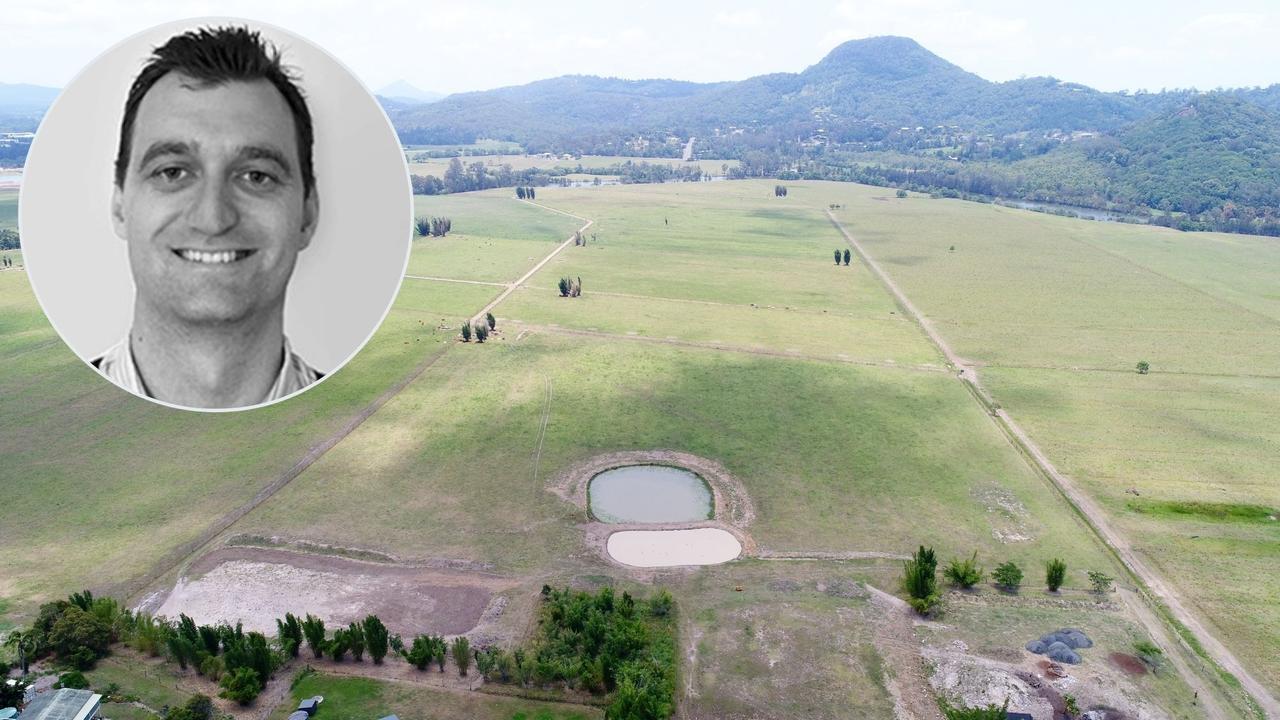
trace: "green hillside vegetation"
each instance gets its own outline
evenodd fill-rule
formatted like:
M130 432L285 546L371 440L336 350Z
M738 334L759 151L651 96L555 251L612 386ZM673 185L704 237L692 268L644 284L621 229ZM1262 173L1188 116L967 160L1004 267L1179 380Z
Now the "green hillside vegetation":
M1031 200L1117 210L1139 220L1183 229L1280 235L1280 86L1215 92L1105 93L1048 76L999 83L989 82L934 55L907 37L879 37L847 42L801 73L774 73L731 83L698 84L669 81L628 81L582 76L561 77L518 87L457 95L430 105L394 110L393 121L405 141L464 142L479 137L500 137L537 151L678 157L689 137L695 138L698 157L742 160L733 176L848 180L971 197ZM885 151L898 156L867 157Z

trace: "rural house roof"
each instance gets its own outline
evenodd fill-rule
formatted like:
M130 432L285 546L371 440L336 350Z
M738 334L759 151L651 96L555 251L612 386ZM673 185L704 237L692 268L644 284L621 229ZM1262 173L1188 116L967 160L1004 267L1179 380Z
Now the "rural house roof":
M21 720L88 720L97 716L102 696L89 690L63 688L51 693L46 693L38 696L21 712Z

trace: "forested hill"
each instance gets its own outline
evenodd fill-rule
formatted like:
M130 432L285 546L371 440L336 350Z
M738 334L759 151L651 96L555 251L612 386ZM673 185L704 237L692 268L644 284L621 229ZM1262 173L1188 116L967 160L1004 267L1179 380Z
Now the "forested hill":
M893 127L951 125L982 132L1009 133L1027 130L1115 129L1139 117L1153 104L1044 77L998 83L989 82L946 61L906 37L880 37L847 42L801 73L777 73L735 82L705 84L660 80L631 81L590 76L567 76L516 87L455 95L429 106L395 109L391 117L403 136L414 142L453 143L481 136L517 141L539 150L549 145L566 146L603 128L643 135L666 131L704 136L729 127L812 125L835 132L875 124Z
M846 42L800 73L778 73L718 84L567 76L503 89L455 95L428 106L391 108L388 112L406 144L459 144L485 137L519 143L528 151L676 157L691 136L701 157L740 159L745 174L846 179L906 185L929 191L1050 201L1107 208L1190 229L1215 229L1280 235L1280 85L1203 93L1191 90L1113 94L1044 76L992 83L937 56L907 37L880 37Z

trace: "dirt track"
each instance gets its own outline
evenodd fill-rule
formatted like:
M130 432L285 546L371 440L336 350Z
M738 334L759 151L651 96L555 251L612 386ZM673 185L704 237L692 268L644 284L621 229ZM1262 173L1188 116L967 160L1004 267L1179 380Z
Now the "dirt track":
M1132 552L1127 540L1112 525L1099 506L1067 476L1058 470L1018 424L1002 409L995 409L993 416L1014 441L1024 449L1038 468L1077 509L1102 540L1153 595L1165 603L1174 617L1191 631L1215 662L1237 677L1270 718L1280 718L1280 703L1251 675L1231 652L1195 617L1188 611L1173 588ZM902 306L918 323L946 359L958 369L961 380L970 386L977 401L987 397L972 364L960 358L896 284L863 249L851 234L844 228L831 211L826 210L828 218L854 251ZM1207 715L1212 718L1226 717L1215 702L1216 696L1202 678L1184 663L1177 663L1180 673L1188 684L1197 691ZM1130 603L1153 637L1169 637L1164 624L1145 602L1134 597Z

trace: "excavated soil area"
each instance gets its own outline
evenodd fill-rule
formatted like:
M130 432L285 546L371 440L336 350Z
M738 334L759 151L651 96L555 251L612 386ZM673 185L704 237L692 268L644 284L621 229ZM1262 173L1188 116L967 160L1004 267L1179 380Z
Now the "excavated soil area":
M231 547L214 550L193 563L167 594L149 599L142 608L173 619L182 612L202 624L243 622L245 629L274 633L277 619L290 612L300 616L311 612L331 626L344 625L376 613L392 632L408 636L423 633L450 635L464 634L476 627L497 593L517 585L513 580L483 574L404 565L366 562L352 559L263 548Z

